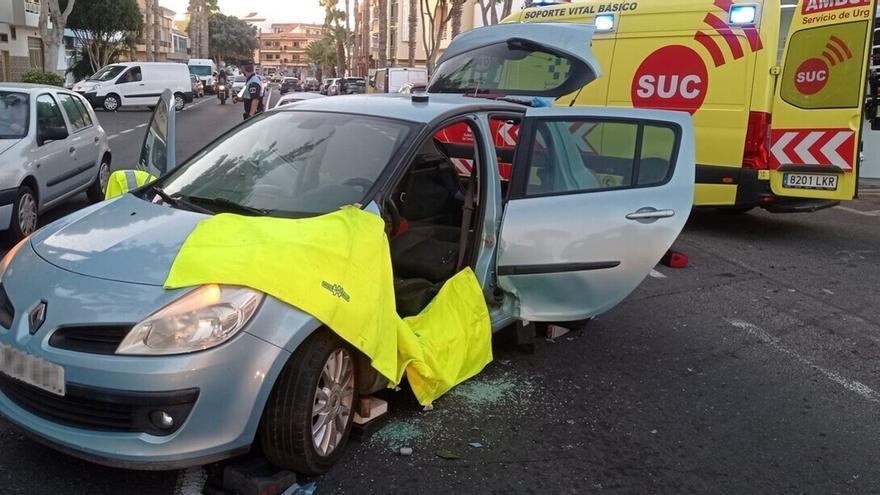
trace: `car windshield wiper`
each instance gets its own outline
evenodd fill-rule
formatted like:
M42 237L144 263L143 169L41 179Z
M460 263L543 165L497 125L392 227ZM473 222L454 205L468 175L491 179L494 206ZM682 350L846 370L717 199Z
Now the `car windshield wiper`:
M195 212L213 215L215 212L206 208L194 204L190 202L178 195L178 197L173 197L169 195L160 187L156 185L150 185L148 189L154 192L167 204L177 207L182 207Z
M240 212L247 213L252 215L265 216L269 214L271 210L262 209L240 204L236 202L222 197L213 198L191 197L187 200L208 205L214 205L222 208L234 210Z

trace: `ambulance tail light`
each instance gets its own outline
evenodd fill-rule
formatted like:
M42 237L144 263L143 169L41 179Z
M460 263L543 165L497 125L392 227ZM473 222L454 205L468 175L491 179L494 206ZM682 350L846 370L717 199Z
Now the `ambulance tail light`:
M768 169L770 161L770 136L771 114L764 112L750 112L748 122L748 127L746 132L743 165L746 168L761 170Z

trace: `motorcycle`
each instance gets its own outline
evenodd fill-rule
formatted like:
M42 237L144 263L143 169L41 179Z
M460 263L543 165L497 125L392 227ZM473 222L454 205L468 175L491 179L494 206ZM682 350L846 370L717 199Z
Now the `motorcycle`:
M217 90L218 96L221 102L221 106L226 104L226 100L228 97L227 88L225 84L219 84Z

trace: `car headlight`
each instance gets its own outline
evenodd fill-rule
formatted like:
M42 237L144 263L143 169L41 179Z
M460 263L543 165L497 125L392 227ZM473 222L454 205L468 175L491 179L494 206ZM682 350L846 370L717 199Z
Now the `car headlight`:
M202 286L163 308L135 326L117 348L116 354L139 355L163 355L188 353L208 349L222 344L238 333L252 318L264 297L262 292L243 287L210 284Z
M12 262L14 258L21 249L29 240L31 236L29 236L22 239L9 250L0 262L0 283L2 283L3 279L8 268Z

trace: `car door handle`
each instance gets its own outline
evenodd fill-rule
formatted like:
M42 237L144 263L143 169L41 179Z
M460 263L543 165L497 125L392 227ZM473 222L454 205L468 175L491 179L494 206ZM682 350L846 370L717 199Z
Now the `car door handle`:
M97 137L93 137L95 138L93 139L95 143L99 143L100 140L99 137L95 136Z
M632 220L654 220L673 217L675 214L674 210L668 209L658 210L651 207L646 207L626 215L626 218Z
M69 153L71 153L71 154L75 153L76 149L75 147L71 146L69 149Z

